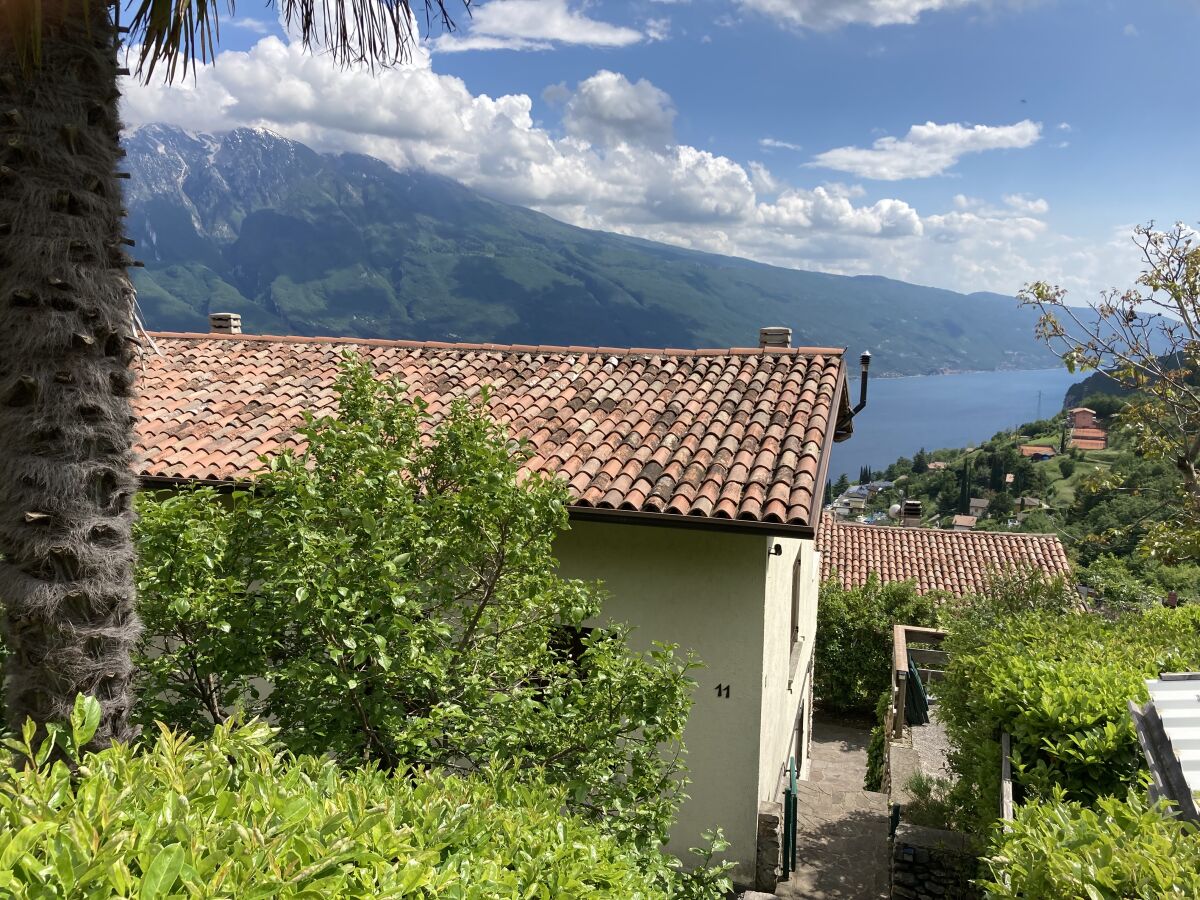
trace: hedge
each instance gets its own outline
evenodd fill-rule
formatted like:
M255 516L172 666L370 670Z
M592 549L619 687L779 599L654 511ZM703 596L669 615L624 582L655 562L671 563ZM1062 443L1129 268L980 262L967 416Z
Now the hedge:
M1011 733L1014 772L1020 799L1047 799L1060 787L1067 799L1088 804L1108 796L1123 796L1135 782L1143 761L1127 706L1129 699L1146 699L1145 680L1162 672L1200 669L1200 606L1173 610L1158 608L1109 620L1094 614L1032 612L1015 615L988 629L982 641L974 630L952 631L944 646L952 655L944 681L939 686L940 712L953 742L952 764L960 777L958 793L973 805L978 826L985 829L998 815L1000 753L996 737L1002 732Z
M869 713L874 709L880 692L890 687L893 625L934 626L937 620L937 597L919 594L913 582L883 582L872 572L864 585L847 589L834 578L823 583L820 589L814 668L814 690L823 708L848 712Z
M98 706L81 701L64 752L61 732L34 752L32 724L11 746L28 764L7 767L0 778L0 895L17 898L203 897L210 898L461 898L655 898L720 896L718 884L690 883L661 853L633 851L584 820L564 813L563 792L513 777L507 771L461 776L422 771L385 773L371 766L347 770L326 759L281 752L268 726L218 727L210 740L199 740L165 729L143 751L119 746L74 760L69 747L83 742L98 719Z
M1123 900L1127 898L1175 898L1200 896L1200 837L1194 825L1164 815L1165 809L1150 806L1135 789L1126 799L1112 797L1100 799L1093 808L1066 799L1061 788L1047 801L1034 801L1017 808L1010 832L998 829L987 864L991 878L982 884L987 897L999 900L1056 900L1076 897L1091 900Z

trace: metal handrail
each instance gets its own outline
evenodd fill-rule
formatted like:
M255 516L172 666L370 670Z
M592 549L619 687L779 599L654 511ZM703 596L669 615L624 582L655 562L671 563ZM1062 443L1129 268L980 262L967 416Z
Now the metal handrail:
M782 878L786 880L795 869L796 861L797 803L797 776L794 756L790 756L788 766L788 786L784 792L784 835L782 851Z

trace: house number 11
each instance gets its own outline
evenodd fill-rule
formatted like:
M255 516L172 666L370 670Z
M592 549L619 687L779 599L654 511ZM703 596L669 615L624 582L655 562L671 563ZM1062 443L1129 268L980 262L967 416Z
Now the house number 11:
M718 697L726 699L730 697L730 686L726 684L719 684L715 688Z

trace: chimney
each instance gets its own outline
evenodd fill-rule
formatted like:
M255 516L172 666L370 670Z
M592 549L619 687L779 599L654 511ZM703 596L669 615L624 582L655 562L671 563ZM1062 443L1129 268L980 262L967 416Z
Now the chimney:
M759 335L759 346L763 349L781 349L790 348L792 333L790 328L782 326L769 326L760 328Z
M901 524L906 527L921 527L922 521L922 504L920 500L904 500L902 505L901 516Z
M242 334L241 319L240 313L213 313L209 315L210 329L210 333L223 334Z

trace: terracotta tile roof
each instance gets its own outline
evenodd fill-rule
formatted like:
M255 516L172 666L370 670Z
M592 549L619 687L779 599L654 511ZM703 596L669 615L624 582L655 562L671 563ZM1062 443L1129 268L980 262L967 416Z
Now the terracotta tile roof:
M1105 429L1097 427L1083 427L1081 426L1072 428L1071 436L1080 439L1105 439L1107 436Z
M841 350L829 348L678 350L480 345L238 335L154 335L161 355L148 354L136 404L142 477L226 482L251 476L259 467L258 457L301 444L295 434L305 410L327 415L335 409L333 386L343 351L350 349L369 359L381 375L398 377L428 403L435 421L455 397L479 395L482 385L491 386L490 412L534 453L525 469L565 478L578 508L767 525L813 527L817 515L835 418L848 408Z
M1083 450L1102 450L1107 449L1107 441L1102 439L1073 438L1068 442L1072 447Z
M1070 574L1070 565L1063 545L1055 535L943 530L865 525L841 522L825 514L818 529L817 547L821 554L822 580L835 576L845 587L861 586L873 571L884 581L914 581L921 593L940 591L959 597L985 590L993 573L1016 567L1035 567L1051 575Z
M978 521L978 517L971 515L955 515L952 519L952 525L956 528L974 528Z
M1021 445L1018 450L1023 456L1028 457L1042 455L1051 457L1057 455L1056 451L1053 447L1037 445Z

